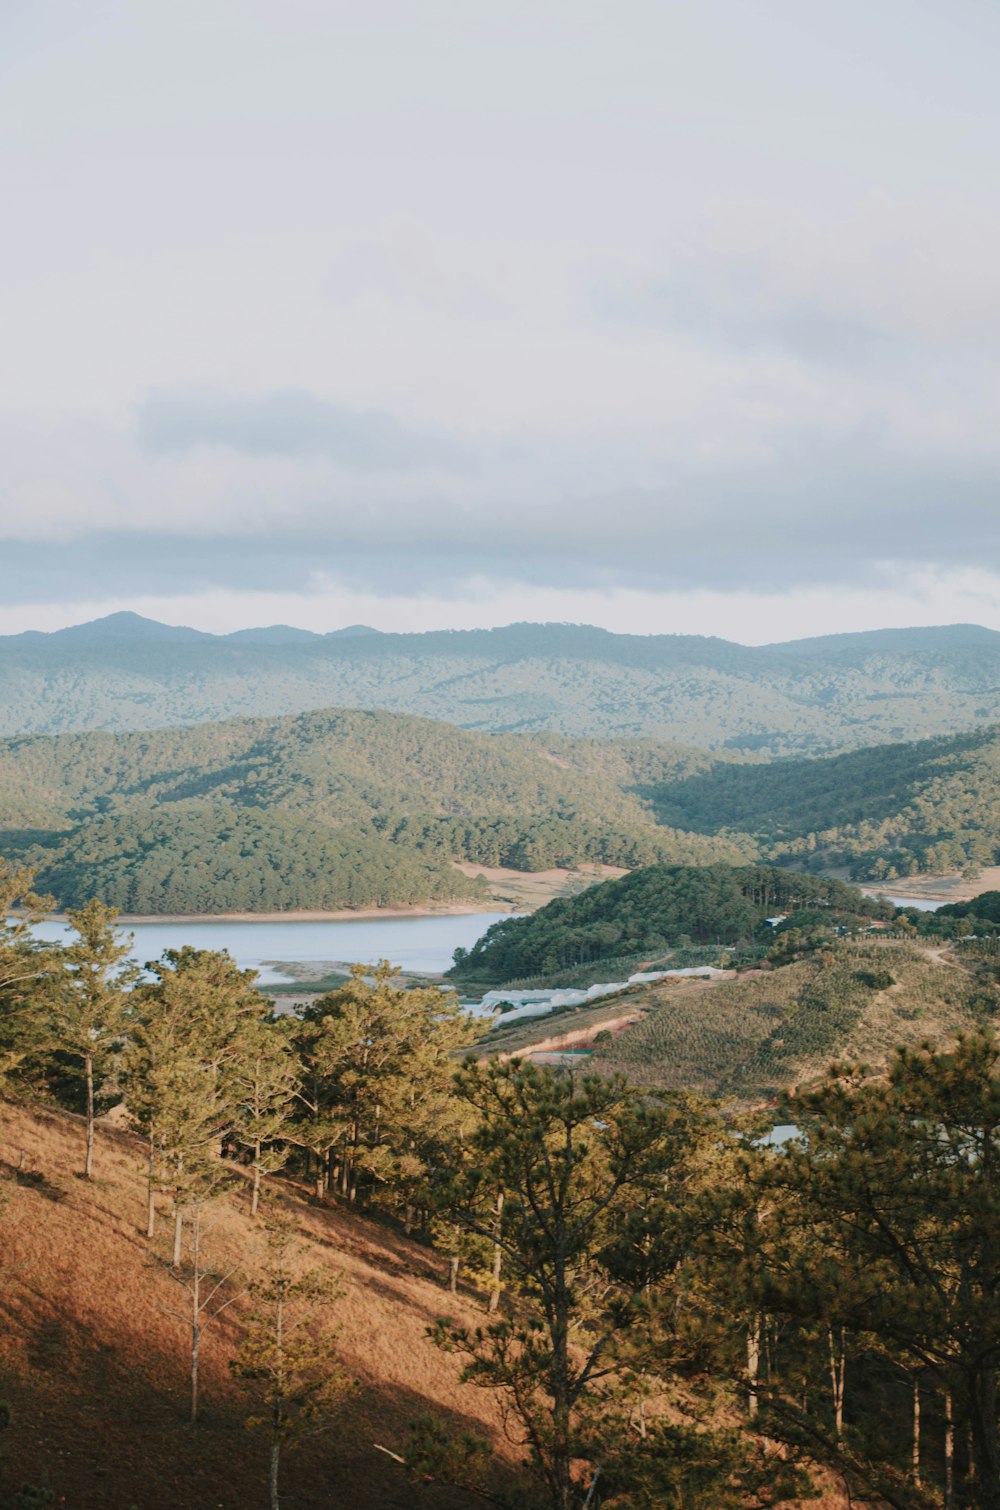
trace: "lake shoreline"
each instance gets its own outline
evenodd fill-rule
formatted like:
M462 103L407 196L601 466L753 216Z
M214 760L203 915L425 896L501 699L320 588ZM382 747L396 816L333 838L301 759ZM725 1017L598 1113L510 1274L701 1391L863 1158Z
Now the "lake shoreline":
M263 923L356 922L425 918L471 916L506 911L504 905L491 901L480 904L464 903L445 903L438 905L404 905L393 908L344 909L330 911L316 910L295 910L271 912L242 912L183 914L119 914L118 925L125 927L133 925L220 923ZM64 911L45 914L48 921L67 923L69 919ZM516 909L509 907L512 915Z

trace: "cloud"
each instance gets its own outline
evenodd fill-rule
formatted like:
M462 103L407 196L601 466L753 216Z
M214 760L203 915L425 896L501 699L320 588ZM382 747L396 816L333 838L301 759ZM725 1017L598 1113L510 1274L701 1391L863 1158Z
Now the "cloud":
M971 215L914 219L914 207L895 206L891 218L878 206L866 218L824 205L803 216L801 208L784 204L777 213L762 205L754 218L721 216L667 242L654 261L598 279L590 289L590 308L607 325L681 337L691 348L701 346L748 360L774 354L820 370L848 385L866 370L889 370L906 381L950 355L995 361L1000 353L1000 302L992 273L996 252L995 228Z
M464 471L470 461L464 449L448 438L408 429L388 413L358 411L291 388L254 397L198 392L151 393L141 402L136 416L139 446L151 456L181 456L203 448L224 448L251 456L325 457L349 469L361 471Z
M680 418L665 398L662 426L616 433L612 426L568 433L520 428L472 440L404 422L390 413L355 410L302 391L245 396L175 390L143 399L132 433L92 422L28 423L0 414L0 593L11 604L130 592L161 595L224 591L311 592L320 579L383 597L457 596L474 577L537 591L793 591L806 586L884 585L896 576L928 569L1000 568L1000 463L986 384L972 397L963 388L908 394L903 383L850 383L854 402L845 402L838 377L807 381L790 369L773 389L743 366L732 390L705 393Z
M803 362L840 368L859 368L889 357L900 344L892 331L836 304L786 295L768 286L757 271L744 266L713 277L707 269L688 268L654 282L599 285L593 296L595 309L606 318L663 327L686 337L745 352L773 350Z
M861 430L845 435L799 431L780 437L754 465L706 459L701 465L649 460L650 481L607 485L608 466L593 486L553 460L547 473L497 459L464 485L398 488L390 482L359 489L343 473L285 470L277 509L239 509L247 476L212 475L208 482L186 471L183 514L166 507L123 524L120 511L104 525L42 540L9 538L0 552L0 591L8 602L46 601L88 593L113 594L127 581L131 593L161 594L216 590L311 592L319 579L383 596L459 595L472 577L553 590L739 591L776 592L839 584L883 586L922 569L999 568L1000 463L996 457L960 458L936 450L901 451L881 434ZM165 498L180 480L172 473L155 484Z

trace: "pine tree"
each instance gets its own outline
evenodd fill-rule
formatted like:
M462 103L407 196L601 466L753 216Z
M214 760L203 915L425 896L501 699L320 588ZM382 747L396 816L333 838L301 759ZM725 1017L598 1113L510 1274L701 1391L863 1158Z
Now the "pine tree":
M53 898L36 895L32 888L33 871L0 859L0 1098L11 1088L15 1076L26 1060L42 1051L47 1041L46 1020L46 1000L59 969L59 950L41 943L33 935L33 928L55 905Z
M60 988L54 994L50 1010L54 1045L81 1065L85 1083L86 1107L86 1149L83 1175L89 1180L93 1173L95 1118L95 1076L103 1068L111 1051L122 1044L130 991L141 971L129 957L132 936L123 937L115 926L119 913L95 899L66 914L78 937L63 950L64 976Z
M155 1194L158 1188L169 1192L174 1222L174 1264L180 1264L184 1211L223 1183L228 1176L219 1159L223 1140L239 1123L241 1086L239 1076L244 1042L256 1044L269 1004L253 989L254 973L239 970L227 954L186 949L167 952L159 963L150 967L155 979L136 990L126 1067L128 1105L147 1138L148 1175L147 1232L151 1237L155 1221Z
M190 1420L193 1425L198 1421L200 1405L200 1368L201 1346L205 1333L245 1292L231 1289L230 1282L244 1264L242 1258L221 1268L211 1263L208 1253L208 1240L211 1230L208 1214L208 1197L203 1195L193 1201L189 1209L190 1255L186 1267L172 1262L167 1271L185 1294L180 1308L164 1307L167 1313L180 1320L189 1332L190 1344Z
M458 1094L480 1115L472 1140L474 1166L458 1175L452 1189L452 1214L471 1231L500 1245L518 1298L513 1314L474 1331L440 1323L437 1341L466 1356L465 1378L500 1392L529 1445L531 1468L552 1510L572 1510L587 1503L588 1486L576 1474L573 1460L587 1456L597 1472L609 1423L584 1431L599 1390L616 1369L616 1350L642 1313L644 1296L677 1265L677 1235L665 1219L663 1184L697 1139L701 1116L693 1106L644 1098L620 1079L560 1077L514 1060L508 1064L468 1065L457 1077ZM480 1200L480 1190L505 1192L502 1226L498 1236Z
M962 1036L952 1050L898 1051L887 1085L841 1066L821 1088L792 1098L790 1109L804 1136L768 1161L760 1187L780 1200L781 1233L776 1234L762 1280L771 1305L817 1331L821 1347L834 1329L833 1375L839 1373L838 1331L845 1327L872 1337L895 1366L902 1385L918 1370L926 1392L932 1381L948 1420L948 1440L962 1443L962 1456L950 1464L958 1504L981 1510L1000 1510L1000 1443L997 1422L997 1384L1000 1365L1000 1049L991 1033ZM823 1430L786 1396L772 1402L786 1418L807 1430L812 1445L895 1506L924 1505L927 1496L905 1456L898 1463L887 1448L886 1432Z
M397 984L398 971L384 960L374 967L355 966L349 983L306 1010L296 1039L304 1070L299 1097L303 1110L296 1139L312 1150L318 1163L317 1194L323 1193L331 1152L337 1155L340 1194L351 1200L376 1185L394 1189L411 1215L426 1171L460 1125L463 1116L450 1091L455 1054L472 1041L475 1029L452 995L430 988L404 989Z
M248 1419L247 1427L267 1433L269 1445L269 1489L271 1510L280 1510L280 1471L282 1454L305 1438L330 1427L349 1382L338 1360L335 1331L328 1320L339 1291L336 1281L316 1268L303 1270L292 1218L275 1200L266 1198L264 1217L265 1249L263 1261L249 1288L252 1302L243 1343L232 1365L234 1373L249 1384L260 1405Z
M287 1160L287 1148L281 1141L290 1130L290 1119L298 1084L297 1068L288 1036L278 1024L254 1020L244 1026L239 1036L237 1052L228 1072L227 1083L236 1107L236 1118L231 1135L232 1143L252 1153L252 1180L251 1213L257 1215L262 1175L276 1172Z

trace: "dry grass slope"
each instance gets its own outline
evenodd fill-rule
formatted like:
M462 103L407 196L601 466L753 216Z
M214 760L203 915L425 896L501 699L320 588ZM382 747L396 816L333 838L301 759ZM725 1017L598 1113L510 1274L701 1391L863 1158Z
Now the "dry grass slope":
M0 1106L0 1394L15 1410L0 1476L4 1488L26 1480L50 1488L66 1510L247 1510L267 1504L265 1445L243 1425L249 1404L227 1369L241 1332L237 1306L207 1335L203 1351L204 1420L194 1430L186 1423L187 1383L184 1330L164 1309L178 1304L178 1289L142 1235L143 1195L140 1147L129 1135L102 1129L94 1184L75 1178L81 1151L81 1124L69 1114ZM429 1251L362 1215L315 1207L294 1190L291 1197L311 1263L326 1265L343 1277L344 1295L336 1308L345 1365L359 1382L333 1429L289 1456L284 1471L289 1504L300 1510L343 1503L357 1510L462 1510L473 1502L463 1493L412 1486L374 1443L399 1451L409 1422L426 1411L495 1438L509 1459L513 1449L500 1441L499 1420L486 1393L459 1383L457 1361L435 1349L424 1330L441 1314L477 1320L482 1314L467 1296L455 1301L444 1288L444 1267ZM233 1259L254 1248L255 1232L242 1192L220 1209L209 1242L221 1258Z

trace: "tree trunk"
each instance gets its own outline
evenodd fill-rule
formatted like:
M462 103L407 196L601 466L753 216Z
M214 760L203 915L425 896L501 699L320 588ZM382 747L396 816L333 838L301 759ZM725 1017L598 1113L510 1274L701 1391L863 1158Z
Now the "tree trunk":
M460 1260L456 1255L449 1258L449 1287L452 1294L456 1294Z
M351 1145L351 1154L347 1161L349 1165L349 1175L348 1196L352 1204L356 1200L358 1184L357 1167L357 1158L361 1140L360 1123L357 1119L353 1122Z
M570 1407L568 1389L569 1362L568 1351L568 1315L561 1315L563 1307L557 1305L557 1317L551 1331L553 1349L552 1392L552 1428L551 1477L554 1505L559 1510L570 1510L573 1494L570 1436Z
M953 1510L954 1504L954 1424L952 1395L949 1388L944 1395L945 1417L944 1458L945 1476L945 1510Z
M199 1362L201 1329L200 1264L200 1246L201 1230L199 1214L196 1210L193 1222L192 1247L193 1272L192 1277L192 1342L191 1365L191 1424L197 1423L199 1398Z
M279 1497L279 1479L280 1439L276 1438L272 1442L270 1456L269 1488L270 1492L270 1510L280 1510Z
M84 1177L88 1180L92 1178L93 1168L94 1134L94 1098L93 1075L93 1058L89 1053L85 1058L86 1098L86 1151Z
M152 1136L150 1136L148 1143L147 1176L147 1214L146 1235L147 1239L152 1239L155 1234L156 1211L155 1206L155 1157Z
M179 1268L182 1260L183 1216L183 1209L175 1207L172 1264L173 1268Z
M1000 1454L997 1435L997 1398L996 1373L993 1369L983 1368L975 1374L970 1393L971 1418L970 1425L971 1447L969 1469L969 1478L974 1487L974 1503L982 1510L1000 1510Z
M199 1398L199 1363L200 1341L200 1325L196 1320L192 1327L191 1391L191 1413L190 1417L192 1424L197 1423Z
M488 1312L493 1315L498 1310L501 1292L502 1249L499 1242L502 1226L502 1217L504 1202L504 1193L501 1188L497 1193L494 1211L494 1237L491 1287L488 1305Z
M921 1481L921 1448L920 1437L921 1407L919 1377L914 1374L913 1383L913 1423L912 1446L912 1475L915 1484L919 1485Z
M828 1330L829 1355L836 1440L841 1443L843 1430L843 1410L846 1358L845 1328L840 1327L836 1336L832 1325Z
M748 1400L748 1418L753 1421L758 1415L759 1403L757 1387L759 1375L761 1329L760 1316L755 1314L748 1325L746 1342L747 1350Z
M554 1510L570 1510L574 1499L571 1434L573 1397L571 1393L570 1337L570 1300L565 1254L564 1227L554 1242L554 1270L552 1278L551 1302L546 1305L551 1356L545 1388L551 1399L551 1428L548 1473Z
M254 1146L253 1180L251 1206L251 1215L256 1215L259 1207L260 1189L260 1160L261 1146L259 1140Z

